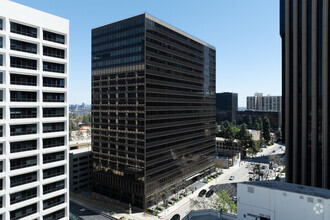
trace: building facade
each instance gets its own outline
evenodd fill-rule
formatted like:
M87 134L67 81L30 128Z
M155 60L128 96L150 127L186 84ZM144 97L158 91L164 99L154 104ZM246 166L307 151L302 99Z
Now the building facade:
M328 25L329 19L329 2L324 0L287 1L281 0L281 7L280 32L282 39L282 83L284 102L283 112L285 127L286 161L286 181L294 183L330 189L330 165L329 160L330 156L329 143L329 82L328 78L329 64L329 49L328 45L329 33Z
M0 162L1 166L0 181L0 219L41 219L48 220L69 218L69 205L68 158L68 83L69 21L10 1L0 1L0 118L0 145L1 149Z
M214 159L215 147L215 48L147 14L144 14L97 28L92 30L92 140L93 162L93 188L95 192L144 208L164 198L179 187L189 183L196 174L208 172Z
M226 120L230 122L232 122L236 121L236 113L238 110L238 94L236 93L232 93L227 92L223 93L216 93L216 120L219 125L224 121Z
M91 140L85 141L70 141L69 162L69 179L70 177L69 185L69 189L71 192L75 192L83 190L87 190L91 189L92 185L92 168L93 170L92 164Z
M247 110L262 111L271 111L280 112L282 108L282 97L280 96L273 96L267 95L269 96L263 96L263 93L255 93L254 96L248 96L247 99Z
M275 181L253 181L251 182L243 182L237 184L237 219L244 219L251 220L260 219L267 220L274 219L289 220L293 219L310 220L310 219L317 220L330 219L330 212L329 208L330 204L330 190L324 189Z

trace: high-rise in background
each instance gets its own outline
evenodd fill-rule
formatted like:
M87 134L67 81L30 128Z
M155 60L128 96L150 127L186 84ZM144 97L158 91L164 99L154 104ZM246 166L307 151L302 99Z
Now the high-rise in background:
M0 1L0 141L1 152L0 159L0 219L42 219L47 220L69 218L68 202L69 198L68 167L68 103L69 21L10 1Z
M144 14L97 28L92 30L92 127L93 175L94 191L101 194L144 208L164 199L167 195L176 192L210 171L215 153L215 48L204 42L147 14Z
M282 39L282 57L283 73L282 77L283 99L283 111L285 126L286 162L286 181L299 184L308 185L330 189L330 167L329 160L330 156L329 141L329 69L329 1L325 0L297 0L293 1L287 0L281 0L280 25L280 32Z
M216 120L219 125L224 121L226 120L230 122L232 122L236 121L236 114L238 110L238 95L239 94L235 93L223 92L225 93L216 93Z

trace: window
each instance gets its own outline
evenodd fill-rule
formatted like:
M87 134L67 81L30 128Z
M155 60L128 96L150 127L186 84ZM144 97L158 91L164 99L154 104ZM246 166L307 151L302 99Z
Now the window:
M10 100L13 102L36 102L37 100L37 92L33 92L17 91L10 91Z
M10 160L10 170L14 170L29 167L38 165L37 164L37 156L30 156L30 157L14 159Z
M28 26L20 24L14 22L10 22L10 26L12 34L13 33L15 33L23 35L32 37L37 38L37 28L35 28Z
M60 58L64 59L65 58L64 51L65 50L50 47L46 46L43 46L43 55L53 57Z
M3 143L0 143L0 155L4 154L3 153Z
M43 133L47 133L54 132L64 131L65 130L64 126L64 122L61 122L57 123L44 123L43 126Z
M31 205L30 205L17 209L13 211L10 211L10 220L17 220L22 218L33 214L37 212L37 204L33 204Z
M0 119L3 119L3 108L0 108Z
M65 209L62 209L60 210L47 215L43 216L43 220L57 220L65 217Z
M65 79L53 78L47 77L43 77L43 86L48 87L56 87L63 88L65 87L64 80Z
M60 190L65 188L65 181L63 180L60 181L48 184L43 186L43 193L44 195L52 192Z
M30 53L37 54L37 46L36 44L20 41L18 40L10 39L10 49L13 50L25 52Z
M21 135L36 134L37 132L37 124L27 124L23 125L10 125L10 135L13 136Z
M54 42L58 43L65 44L65 36L63 35L58 34L47 31L44 30L43 33L43 39L45 40Z
M3 137L3 126L1 124L0 129L0 137Z
M10 83L14 85L22 85L33 86L37 86L37 76L24 75L20 74L10 74Z
M0 84L3 84L3 72L0 72Z
M35 198L37 195L37 187L30 189L15 193L11 194L10 197L10 203L11 205L20 202L33 198Z
M13 119L32 118L36 118L37 116L37 108L10 108L10 118Z
M64 166L59 166L61 167L56 167L43 170L43 179L47 179L53 177L63 175L65 170L64 171Z
M0 30L3 30L3 21L4 20L0 19Z
M3 38L4 37L0 36L0 48L3 48Z
M53 147L64 146L65 144L65 137L57 137L55 138L49 138L43 139L43 148L49 148Z
M0 54L0 66L3 66L3 54Z
M13 187L22 185L33 182L37 181L37 172L33 172L25 174L10 177L10 187Z
M65 65L63 64L54 63L43 61L43 71L54 72L60 73L64 73L65 71Z
M56 206L65 202L65 195L63 194L64 195L57 196L43 201L43 210L45 210L52 207Z
M43 95L43 102L64 102L64 94L62 93L50 93L44 92Z
M37 148L37 140L30 140L28 141L11 142L10 145L10 153L22 152L27 151L36 150Z
M45 164L58 161L64 160L65 156L63 151L61 152L60 152L45 154L43 156L43 163Z
M26 69L37 70L37 60L28 59L24 58L15 57L11 56L10 59L10 66L12 67Z
M63 108L43 108L43 117L64 117L65 115L64 116L65 109Z
M0 161L0 172L3 172L3 161Z

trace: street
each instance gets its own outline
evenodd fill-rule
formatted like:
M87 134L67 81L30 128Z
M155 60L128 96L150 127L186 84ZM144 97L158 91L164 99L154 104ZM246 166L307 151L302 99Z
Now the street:
M199 192L204 189L209 192L210 188L215 190L223 188L218 186L226 184L229 185L224 187L230 187L235 186L235 183L249 181L249 168L252 167L251 163L264 163L267 170L268 167L268 157L273 154L284 154L285 150L285 146L274 143L274 145L263 148L262 152L257 153L255 157L243 160L240 165L223 170L223 174L208 183L196 182L195 184L200 187L197 191L181 199L181 200L160 213L156 217L143 212L137 212L132 214L128 214L121 211L112 209L112 211L116 212L115 218L125 217L127 219L143 220L141 219L154 220L159 219L166 220L170 220L175 214L179 214L181 218L187 215L191 210L211 208L212 202L217 197L215 192L210 198L202 197L198 197ZM109 219L102 216L101 213L105 211L109 211L109 207L103 207L99 205L94 205L83 201L76 198L70 197L70 211L85 220L102 219L100 220ZM234 176L234 180L229 180L229 176ZM83 208L87 209L83 212L79 210Z

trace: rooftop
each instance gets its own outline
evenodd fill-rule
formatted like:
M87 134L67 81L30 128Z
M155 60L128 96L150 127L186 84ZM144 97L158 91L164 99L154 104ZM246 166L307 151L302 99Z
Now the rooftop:
M326 199L330 199L330 190L314 187L301 185L283 182L273 181L259 181L261 182L255 181L257 182L243 182L238 184L242 184L251 185L257 186L274 189L275 190L279 190L296 193L319 197Z

